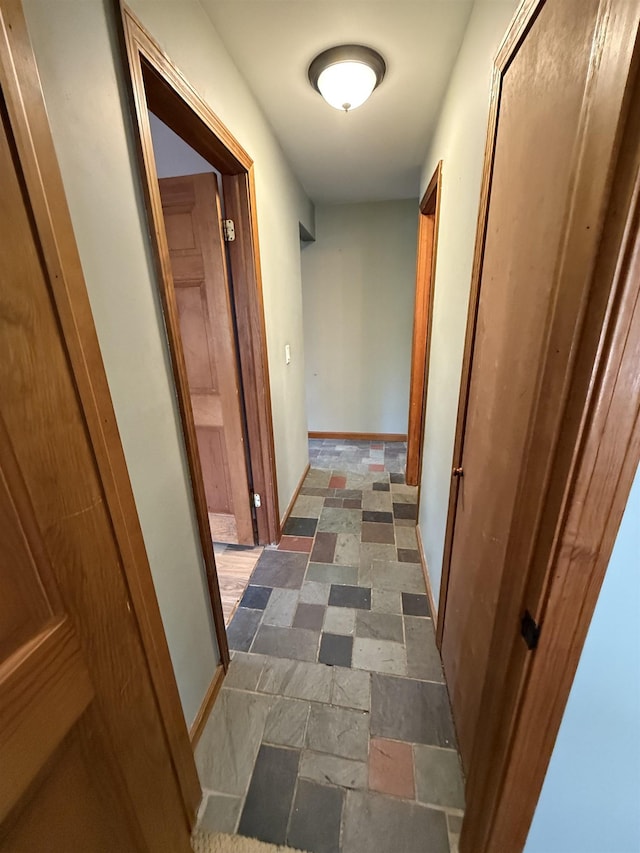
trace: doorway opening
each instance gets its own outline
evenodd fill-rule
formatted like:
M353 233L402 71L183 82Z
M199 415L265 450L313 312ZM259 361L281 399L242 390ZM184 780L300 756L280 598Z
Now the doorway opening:
M433 315L435 274L441 191L442 161L439 161L421 201L419 214L415 304L411 366L407 444L406 484L416 486L420 484L422 464L429 364Z
M252 475L239 354L238 330L233 311L233 282L229 272L228 245L235 236L226 217L221 173L152 112L149 116L155 162L173 278L173 288L199 454L225 621L228 625L263 549L257 543L256 509L253 501Z
M122 7L124 40L131 84L132 108L143 174L143 185L199 531L217 640L225 670L230 660L224 623L229 621L263 545L280 540L274 447L255 205L253 161L127 9ZM219 569L227 567L223 606Z

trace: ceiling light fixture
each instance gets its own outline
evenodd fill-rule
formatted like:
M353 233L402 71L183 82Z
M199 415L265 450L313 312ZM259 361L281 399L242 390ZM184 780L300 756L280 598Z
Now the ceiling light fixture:
M361 106L369 97L382 80L386 71L386 65L382 56L371 48L360 45L342 45L325 50L314 59L309 67L308 74L310 83L333 108L347 112Z

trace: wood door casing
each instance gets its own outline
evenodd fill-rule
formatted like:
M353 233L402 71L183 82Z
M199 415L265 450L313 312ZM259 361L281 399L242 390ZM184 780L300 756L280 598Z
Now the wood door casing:
M70 850L111 851L189 851L189 830L137 624L130 607L129 594L95 456L52 289L7 109L0 93L0 170L4 183L0 200L0 451L0 737L0 851L66 853Z
M439 161L420 204L419 213L416 278L412 348L407 444L406 481L408 485L420 486L424 442L428 379L433 319L434 294L442 173L442 161Z
M159 183L185 362L212 535L214 541L250 545L255 544L233 320L230 303L219 191L215 173L160 179Z
M465 769L470 768L483 690L516 493L527 446L539 364L544 358L549 315L555 298L557 266L573 184L573 169L585 93L591 69L592 49L599 7L597 0L574 0L566 3L547 1L504 73L495 146L474 346L469 385L461 466L464 472L458 490L441 650Z

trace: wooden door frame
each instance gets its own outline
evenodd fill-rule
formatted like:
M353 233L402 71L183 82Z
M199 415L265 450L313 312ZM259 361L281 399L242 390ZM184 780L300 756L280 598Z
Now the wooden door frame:
M0 0L0 81L31 208L58 318L104 492L103 496L111 521L122 567L128 586L133 617L137 624L164 730L172 767L181 794L185 823L192 829L201 797L201 790L160 612L101 354L47 114L35 58L20 0Z
M501 585L489 656L500 663L488 670L479 715L484 731L474 746L467 788L467 805L460 843L461 853L492 853L523 849L599 593L640 456L640 393L636 376L640 353L640 103L638 11L612 0L601 0L598 18L600 56L609 77L590 83L581 118L582 140L592 158L601 153L605 164L612 149L612 167L595 176L576 166L574 189L566 219L566 236L559 276L576 267L582 284L569 286L574 304L558 299L549 321L548 351L541 361L527 450L519 482L505 564L522 566ZM495 60L452 469L461 465L493 167L503 74L547 0L525 0L516 15ZM442 641L459 480L452 477L438 618L438 646ZM546 449L536 431L544 419L545 390L562 381L562 418ZM580 309L572 321L571 355L560 377L550 354L576 304ZM511 615L529 610L542 629L536 650L529 652ZM605 198L602 218L594 227L582 217L595 181ZM590 117L589 100L597 97L610 106L611 113L585 143ZM526 488L544 456L545 473L538 503ZM525 534L529 524L535 535Z
M247 153L146 30L122 0L114 0L118 13L126 76L130 83L129 93L146 206L187 455L200 537L217 637L224 666L228 667L229 655L204 486L179 325L178 315L148 114L150 109L221 173L226 214L235 221L236 240L228 244L230 269L233 282L232 306L235 316L239 341L239 363L246 421L253 491L261 495L261 506L256 511L259 544L279 542L281 532L278 508L275 455L257 224L253 162Z
M429 367L432 333L435 277L437 254L437 246L442 188L442 161L440 159L419 205L419 215L414 316L407 442L406 484L416 486L420 485L422 465Z

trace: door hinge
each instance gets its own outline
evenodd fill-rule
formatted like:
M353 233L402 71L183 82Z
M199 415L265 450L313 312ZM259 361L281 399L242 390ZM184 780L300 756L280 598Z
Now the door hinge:
M223 222L223 226L224 238L226 242L231 242L235 241L235 227L234 220L230 219L224 219Z
M541 631L541 627L535 620L529 611L530 610L526 610L521 621L521 634L524 639L529 650L533 650L537 647Z
M261 498L260 494L256 493L253 493L253 505L256 509L261 507Z

